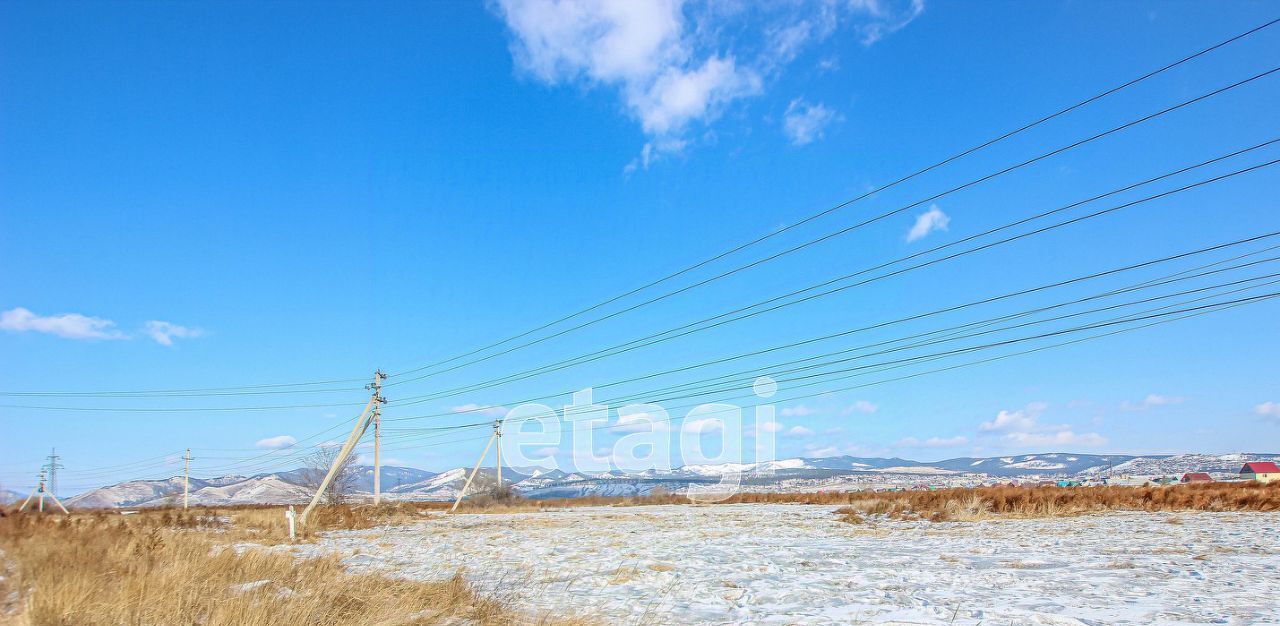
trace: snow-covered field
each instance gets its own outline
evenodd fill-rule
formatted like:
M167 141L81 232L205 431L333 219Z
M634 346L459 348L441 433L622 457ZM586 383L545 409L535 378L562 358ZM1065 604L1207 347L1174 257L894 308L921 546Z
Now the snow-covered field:
M340 553L353 570L373 570L410 578L439 579L460 570L480 587L530 607L561 614L595 616L603 623L682 624L686 623L1119 624L1280 624L1280 513L1120 513L1060 519L945 523L875 520L858 526L838 522L830 505L741 505L593 508L525 514L435 516L417 525L329 534L317 544L297 547L300 554Z

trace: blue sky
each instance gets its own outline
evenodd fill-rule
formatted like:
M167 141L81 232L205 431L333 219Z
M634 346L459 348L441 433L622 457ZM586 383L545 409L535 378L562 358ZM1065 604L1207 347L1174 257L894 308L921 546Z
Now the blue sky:
M557 3L507 0L491 3L6 3L0 13L0 391L172 390L368 377L375 367L396 373L452 356L542 324L733 247L1277 17L1271 3L971 3L870 1L786 4L766 9L732 3ZM498 405L775 345L1280 229L1274 167L743 322L552 374L409 406L400 400L498 377L703 318L1274 138L1280 75L1272 76L717 282L544 343L445 374L388 388L387 418L444 413L394 427L436 427L477 421L475 412L446 415L458 407ZM778 455L897 455L921 459L1058 450L1086 452L1278 451L1277 306L1266 302L999 362L778 404ZM322 393L185 398L5 397L0 412L0 485L25 486L51 445L64 456L66 489L174 471L172 452L191 446L197 475L267 469L291 460L262 446L304 437L354 417L367 397L359 381ZM789 247L1272 68L1280 56L1279 25L656 289L655 294ZM482 429L427 440L405 431L386 446L392 462L439 470L470 462L483 444ZM1096 285L859 338L864 343L1004 314L1100 290ZM1280 157L1274 145L1145 191L1151 193ZM851 340L700 372L708 376L858 344ZM268 410L176 411L171 409L308 404L336 405ZM1106 283L1108 289L1195 265L1190 262Z

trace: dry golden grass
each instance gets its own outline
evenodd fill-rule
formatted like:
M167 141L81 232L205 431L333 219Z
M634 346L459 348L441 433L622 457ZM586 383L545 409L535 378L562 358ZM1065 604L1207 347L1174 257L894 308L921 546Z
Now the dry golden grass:
M337 557L297 560L288 553L254 549L236 551L229 546L244 535L267 541L284 538L281 508L213 512L149 511L127 516L107 512L75 513L71 516L15 514L0 518L0 566L5 576L0 582L0 603L12 595L20 599L12 606L0 606L0 623L47 625L144 624L230 624L254 626L273 624L431 624L460 622L481 624L560 623L564 620L532 619L497 601L478 597L460 577L444 582L416 582L347 573ZM335 511L327 512L345 525L356 525L391 516Z
M844 521L860 523L866 514L883 514L892 517L916 517L939 521L974 521L998 517L1042 518L1110 511L1280 511L1280 484L1241 483L1206 483L1160 487L999 487L896 492L855 492L838 495L850 504L838 510Z

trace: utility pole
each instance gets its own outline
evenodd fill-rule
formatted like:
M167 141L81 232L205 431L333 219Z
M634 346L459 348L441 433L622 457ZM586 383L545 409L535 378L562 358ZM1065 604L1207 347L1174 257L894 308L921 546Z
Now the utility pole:
M501 424L501 420L495 420L494 427L494 433L496 452L497 488L496 494L500 494L503 484L502 467Z
M57 470L65 467L59 463L60 456L56 454L56 448L51 448L51 454L47 457L48 462L45 468L47 469L49 478L49 492L53 494L57 493Z
M183 503L183 509L188 510L189 492L189 473L191 457L191 452L189 448L186 451L184 459L184 480Z
M318 487L310 502L299 517L300 522L305 525L306 520L310 513L318 504L322 496L334 479L339 470L347 460L357 444L372 423L375 408L386 401L380 396L381 381L388 376L377 370L374 379L375 383L372 395L359 416L347 440L335 458L328 472Z
M39 473L37 486L19 508L20 513L26 508L32 499L38 495L38 511L43 513L44 509L44 501L47 494L53 501L64 514L70 514L67 510L57 498L54 494L50 493L46 490L45 475L43 468Z
M492 446L500 437L500 432L502 420L495 420L494 427L494 432L491 436L475 466L465 482L455 501L450 510L450 513L456 511L460 503L465 496ZM501 486L500 462L499 460L499 486Z
M380 440L381 438L380 427L381 405L387 401L381 395L382 381L386 379L387 375L376 369L373 382L365 387L373 391L374 402L372 412L372 419L374 427L374 506L380 505L381 495L381 490L380 486L381 480Z

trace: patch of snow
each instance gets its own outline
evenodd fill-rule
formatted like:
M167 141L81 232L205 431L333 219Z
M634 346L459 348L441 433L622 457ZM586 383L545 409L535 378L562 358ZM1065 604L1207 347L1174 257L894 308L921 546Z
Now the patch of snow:
M232 585L228 588L235 593L246 593L257 589L273 582L267 578L262 580Z
M936 475L947 475L960 473L955 471L927 466L897 466L895 467L877 468L869 471L884 473L921 474Z
M1026 460L1016 463L1008 464L1007 467L1012 468L1046 470L1056 470L1066 468L1065 464L1041 460Z
M603 623L718 624L735 623L802 624L901 623L970 626L981 624L1247 624L1280 622L1280 578L1275 575L1274 555L1280 550L1280 513L1119 513L1075 517L958 523L935 523L871 517L862 525L837 522L834 506L749 504L702 506L593 507L537 513L434 515L418 525L327 533L315 543L289 547L301 556L364 554L346 559L352 572L379 572L408 579L446 580L459 570L483 592L497 593L539 611L596 617Z

